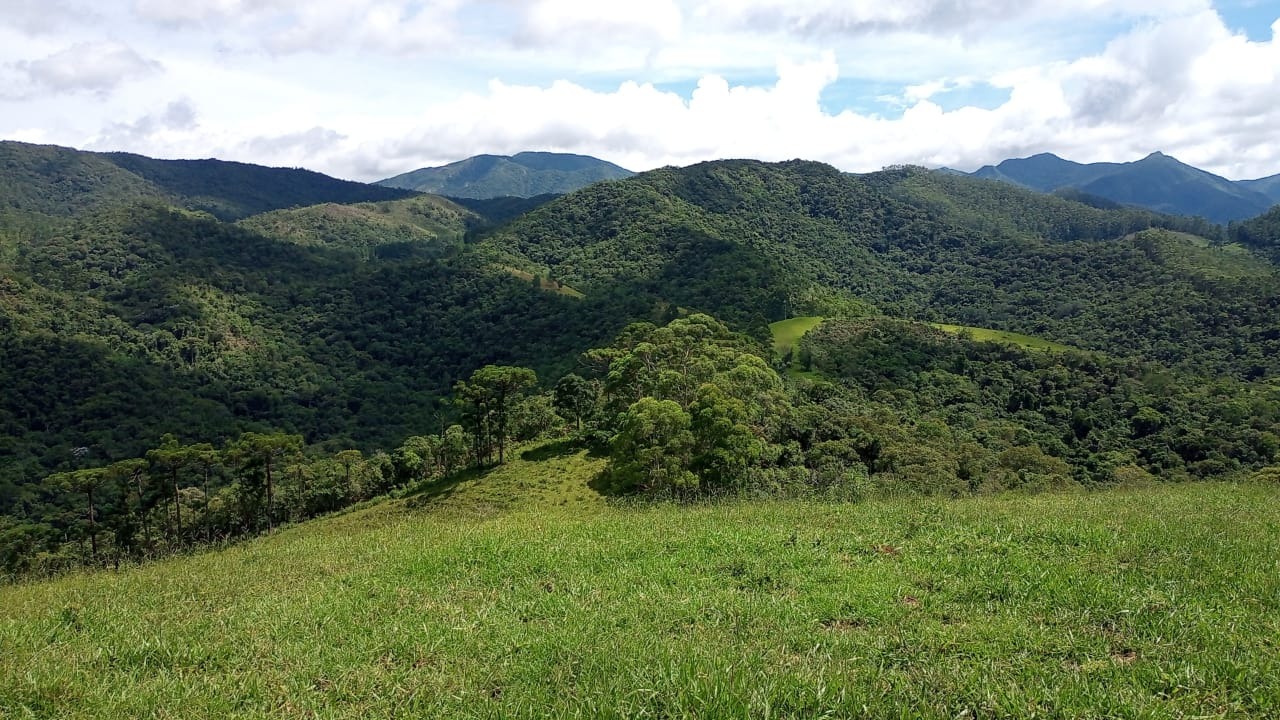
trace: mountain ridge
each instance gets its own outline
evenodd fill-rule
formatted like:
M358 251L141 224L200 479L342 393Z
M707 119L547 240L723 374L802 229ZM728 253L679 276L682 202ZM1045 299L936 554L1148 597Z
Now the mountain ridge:
M412 196L413 192L335 178L307 169L267 167L248 163L213 159L167 160L120 152L101 153L54 145L44 145L0 140L0 207L62 218L124 202L142 200L157 201L208 213L224 221L233 221L264 212L327 202L341 203L396 200Z
M969 174L974 177L1002 181L1043 192L1075 191L1123 204L1176 215L1200 216L1217 223L1222 223L1256 217L1280 202L1280 176L1240 181L1232 181L1182 162L1157 150L1138 160L1123 163L1105 162L1082 164L1045 152L1022 158L1007 159L995 165L987 165Z
M425 167L378 181L377 185L470 199L489 199L506 196L527 198L547 194L565 194L599 181L623 179L636 173L609 162L586 155L532 151L526 151L511 156L483 154L441 166Z

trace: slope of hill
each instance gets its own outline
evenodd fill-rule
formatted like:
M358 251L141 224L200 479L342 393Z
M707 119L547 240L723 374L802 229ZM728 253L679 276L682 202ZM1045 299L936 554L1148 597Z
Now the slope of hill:
M1234 182L1182 163L1157 151L1142 160L1126 163L1079 164L1045 153L1026 158L1006 160L995 166L986 166L972 174L977 177L1009 182L1043 192L1050 192L1068 188L1123 204L1144 207L1158 212L1201 217L1220 223L1257 216L1279 201L1280 183L1274 178Z
M562 194L576 190L596 182L630 177L634 173L611 163L591 157L571 154L539 152L523 152L513 156L480 155L443 166L419 169L380 181L380 185L454 197L484 199L508 196L531 197L546 194Z
M1248 189L1262 194L1266 196L1274 203L1280 203L1280 174L1253 180L1240 181L1238 184L1243 186Z
M366 256L371 253L406 252L418 247L433 246L437 255L460 244L468 230L487 221L475 213L438 196L423 195L407 199L378 203L364 203L344 205L332 203L265 213L240 221L240 225L263 235L300 244L355 249Z
M1209 240L1165 228L1220 237L1222 230L1198 220L1161 216L1135 209L1105 210L997 183L913 168L852 177L818 163L727 161L650 172L628 180L591 187L552 202L511 223L481 246L508 264L552 277L590 294L594 288L622 285L683 307L708 312L768 337L765 324L797 315L857 315L872 306L890 315L1036 335L1066 345L1156 360L1193 369L1255 377L1280 373L1280 348L1271 311L1280 296L1275 266L1263 259L1216 248Z
M1270 640L1280 619L1274 560L1279 553L1280 496L1274 486L1176 485L1105 493L998 497L946 502L916 499L852 504L778 502L517 513L459 511L444 498L411 510L396 502L301 526L219 552L203 553L115 573L99 572L0 590L0 710L9 716L70 718L319 716L324 717L794 717L882 715L925 718L1053 716L1076 717L1274 717L1280 710L1280 650Z
M142 452L164 432L179 428L186 439L214 441L247 429L280 428L304 434L308 442L387 448L434 422L438 402L458 380L488 362L529 365L553 377L573 366L575 354L605 340L629 319L650 313L631 299L603 292L584 300L549 290L467 255L451 257L469 214L443 201L414 199L375 209L344 205L268 215L237 226L157 205L126 205L85 215L56 228L36 228L17 235L0 230L0 381L7 389L0 401L0 508L9 508L26 492L15 490L67 462L69 447L92 447L97 458L129 457ZM405 239L379 223L402 213L412 221ZM445 213L424 220L419 210Z
M1243 246L1268 256L1275 262L1280 264L1280 205L1266 213L1253 219L1232 224L1229 229L1231 239Z
M233 220L272 210L330 202L345 203L401 199L413 194L405 191L336 179L308 170L265 167L217 160L159 160L126 153L92 153L62 147L0 141L0 207L52 216L74 216L82 212L142 200L162 201L187 209L204 211L224 220Z

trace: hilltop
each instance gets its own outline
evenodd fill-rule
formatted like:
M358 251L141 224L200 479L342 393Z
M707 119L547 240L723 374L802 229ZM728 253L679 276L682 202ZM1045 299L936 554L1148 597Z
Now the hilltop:
M413 193L333 178L308 170L265 167L243 163L217 160L160 160L127 153L94 153L56 146L0 141L0 212L20 211L58 217L76 216L85 211L99 210L138 201L164 202L185 209L207 212L222 220L234 220L271 210L329 202L344 203L393 200L408 197Z
M485 199L509 196L530 198L539 195L568 193L596 182L626 178L635 174L610 162L588 156L545 152L523 152L512 156L480 155L443 166L423 168L379 181L379 185L463 198Z

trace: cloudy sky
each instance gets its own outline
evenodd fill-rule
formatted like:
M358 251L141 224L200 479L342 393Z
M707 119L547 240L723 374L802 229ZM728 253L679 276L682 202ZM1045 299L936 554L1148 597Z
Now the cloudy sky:
M539 149L593 154L636 170L724 157L821 159L849 171L868 171L899 162L973 170L986 163L1048 151L1082 162L1135 160L1157 149L1236 180L1280 173L1280 0L417 0L0 0L0 138L140 153L158 157L210 157L315 169L341 177L372 180L477 154Z

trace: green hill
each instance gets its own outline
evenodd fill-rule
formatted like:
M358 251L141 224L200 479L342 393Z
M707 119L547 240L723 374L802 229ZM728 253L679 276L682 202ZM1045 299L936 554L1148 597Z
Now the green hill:
M594 288L623 286L682 307L714 314L767 337L766 324L796 315L858 315L873 307L886 314L1018 333L1069 346L1155 360L1197 371L1257 377L1280 373L1273 314L1265 309L1277 303L1276 265L1217 246L1223 232L1202 222L1128 209L1102 209L997 183L908 167L855 177L818 163L726 161L649 172L628 180L590 187L549 203L520 218L485 241L482 247L504 263L553 277L590 294Z
M378 185L462 198L485 199L507 197L531 198L539 195L568 193L596 182L625 178L635 174L611 163L591 157L571 154L539 152L523 152L512 156L480 155L443 166L420 169L379 181Z
M277 209L331 202L344 203L393 200L410 196L409 192L336 179L309 170L274 168L215 160L159 160L126 153L94 153L54 146L0 141L0 214L6 210L62 217L139 201L161 201L187 209L204 211L226 221Z
M1271 258L1273 262L1280 263L1280 205L1258 217L1239 223L1232 224L1230 231L1232 239L1243 246Z
M9 717L114 718L177 716L191 718L314 716L331 717L730 717L903 716L933 718L1004 716L1271 717L1280 712L1280 650L1270 641L1280 620L1275 563L1280 500L1275 488L1205 484L1095 493L932 501L746 503L473 514L441 502L413 507L400 501L289 529L246 544L136 568L0 589L0 712Z
M266 236L305 245L355 249L366 254L374 252L409 251L415 246L435 245L437 254L450 246L460 244L468 230L485 221L475 213L437 196L423 195L405 200L344 205L332 203L265 213L239 221L241 226Z

